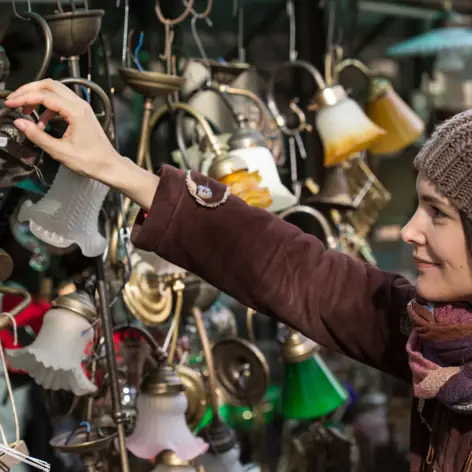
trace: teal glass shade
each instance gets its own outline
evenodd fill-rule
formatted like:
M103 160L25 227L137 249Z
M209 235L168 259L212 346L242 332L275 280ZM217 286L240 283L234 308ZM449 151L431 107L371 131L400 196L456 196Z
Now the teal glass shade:
M299 363L289 363L285 364L284 378L282 390L282 399L281 410L283 416L288 419L301 420L320 418L334 411L347 401L349 397L348 393L341 385L334 376L321 357L316 352L313 356Z
M29 178L26 179L16 184L15 187L32 192L37 194L44 195L45 193L44 189Z
M401 42L387 49L387 55L391 57L402 57L429 56L448 51L452 52L468 50L472 50L472 30L460 27L449 27L432 30L426 33Z

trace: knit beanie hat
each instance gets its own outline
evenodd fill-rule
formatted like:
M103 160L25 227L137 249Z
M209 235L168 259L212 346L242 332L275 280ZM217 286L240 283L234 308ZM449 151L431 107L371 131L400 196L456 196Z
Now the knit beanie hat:
M472 109L460 113L445 121L437 127L430 138L421 149L414 161L415 168L422 173L435 184L440 192L451 199L456 208L464 213L472 221Z

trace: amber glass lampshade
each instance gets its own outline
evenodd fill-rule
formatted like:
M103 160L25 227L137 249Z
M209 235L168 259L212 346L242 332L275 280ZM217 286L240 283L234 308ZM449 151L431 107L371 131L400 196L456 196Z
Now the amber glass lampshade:
M391 154L398 152L412 144L420 138L424 131L425 126L423 121L399 95L398 95L389 82L383 79L376 78L372 81L371 90L371 95L366 106L366 112L370 119L387 132L372 143L369 149L374 155Z

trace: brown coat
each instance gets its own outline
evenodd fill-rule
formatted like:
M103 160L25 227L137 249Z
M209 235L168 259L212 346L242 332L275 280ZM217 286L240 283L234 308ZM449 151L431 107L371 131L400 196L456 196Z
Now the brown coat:
M411 376L405 347L406 337L401 330L401 320L407 304L415 295L414 287L403 277L374 267L332 250L326 251L319 240L264 210L251 207L232 195L226 203L211 209L199 205L187 190L184 173L165 165L161 172L161 178L152 206L147 217L140 213L133 230L132 240L137 247L150 251L154 251L167 260L198 275L244 304L295 328L322 345L411 383ZM472 427L472 419L447 412L443 416L434 413L443 410L433 401L427 401L420 417L417 401L412 408L410 457L411 471L418 472L424 470L431 435L428 426L433 424L433 417L441 417L441 428L436 424L433 445L435 471L462 472L467 469ZM219 201L224 193L224 186L196 173L192 173L192 178L196 183L210 187L213 193L211 201Z

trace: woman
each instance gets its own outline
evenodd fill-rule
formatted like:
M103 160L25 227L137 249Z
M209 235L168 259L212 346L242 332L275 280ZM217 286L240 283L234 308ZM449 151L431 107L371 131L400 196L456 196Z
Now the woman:
M472 116L469 111L457 116L440 127L415 160L419 175L417 183L419 203L417 211L403 231L403 239L413 246L419 274L416 288L402 277L363 263L335 251L325 251L320 241L266 211L251 207L230 194L225 186L196 173L185 174L165 165L158 176L141 169L113 149L88 104L59 82L45 80L23 86L11 94L5 104L10 108L23 107L27 114L40 104L47 108L38 125L17 119L16 126L54 158L78 173L94 178L120 191L143 208L133 228L132 239L136 247L156 252L164 258L200 276L246 305L290 325L321 344L413 384L416 397L411 420L411 470L417 472L425 470L459 472L472 470L472 421L467 414L472 408L472 370L470 366L472 335L472 315L468 303L472 298L472 265L463 222L472 217ZM55 139L44 132L46 123L58 113L70 126L62 139ZM416 297L430 303L412 301Z

